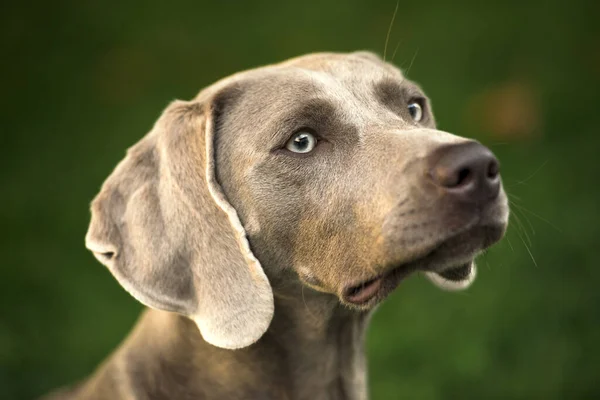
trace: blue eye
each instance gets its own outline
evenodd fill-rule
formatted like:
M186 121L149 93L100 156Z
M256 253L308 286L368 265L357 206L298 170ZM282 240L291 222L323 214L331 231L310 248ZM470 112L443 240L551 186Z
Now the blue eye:
M307 131L299 131L290 138L286 145L286 149L293 152L303 154L308 153L314 149L317 143L316 137L311 133Z
M422 106L417 102L413 101L408 106L408 110L411 117L415 122L419 122L422 120L423 114Z

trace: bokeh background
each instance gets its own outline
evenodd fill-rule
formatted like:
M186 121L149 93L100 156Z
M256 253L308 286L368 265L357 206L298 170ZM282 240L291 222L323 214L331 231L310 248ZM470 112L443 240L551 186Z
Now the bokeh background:
M600 399L600 267L599 258L600 152L600 9L598 1L550 0L488 2L456 0L400 1L386 55L423 86L432 100L440 129L475 138L490 146L502 161L504 181L512 203L511 227L505 240L479 260L479 280L467 293L445 294L421 278L409 279L376 313L368 337L370 387L373 399ZM0 399L30 399L54 387L83 378L123 339L142 309L85 249L83 241L89 219L88 204L125 150L147 132L164 107L174 98L189 99L210 82L234 72L309 52L369 49L382 54L396 1L204 1L153 2L48 1L4 2L0 7L1 74L0 217Z

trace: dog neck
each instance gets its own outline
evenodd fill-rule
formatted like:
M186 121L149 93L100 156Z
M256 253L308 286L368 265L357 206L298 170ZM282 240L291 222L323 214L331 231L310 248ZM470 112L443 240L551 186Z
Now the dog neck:
M276 346L286 361L287 379L286 386L290 387L290 398L307 399L343 399L362 400L367 398L366 379L366 364L364 348L364 336L370 313L352 311L340 305L338 300L332 296L312 291L300 289L300 296L275 296L275 316L270 328L264 338L257 345Z
M113 397L135 398L140 395L155 399L180 398L224 399L245 399L249 398L303 400L363 400L367 399L364 336L370 313L360 313L346 309L332 296L300 289L299 296L275 295L275 316L268 330L259 341L249 347L237 350L228 350L215 347L204 341L193 321L176 314L153 310L147 310L128 339L117 352L112 362L107 363L88 386L98 388L98 381L114 374L127 373L126 386L106 388Z

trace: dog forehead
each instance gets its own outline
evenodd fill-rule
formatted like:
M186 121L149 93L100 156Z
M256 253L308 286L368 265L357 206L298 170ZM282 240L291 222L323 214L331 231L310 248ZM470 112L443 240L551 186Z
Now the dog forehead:
M403 79L401 71L397 68L390 64L385 62L373 53L365 51L350 53L314 53L301 56L284 61L278 65L288 65L311 70L328 73L339 78L348 76L352 76L356 78L367 77L371 75L377 76L382 74L389 75L393 75L400 79Z
M311 54L291 59L280 63L243 72L227 78L218 84L226 93L228 87L234 89L230 91L237 97L237 113L244 114L253 120L258 119L269 119L286 113L301 105L319 100L330 104L343 119L360 127L377 118L375 114L381 113L382 105L376 94L379 83L386 81L402 82L404 79L400 70L384 62L372 53L361 52L352 54L320 53Z
M299 70L308 79L328 93L336 94L338 98L343 93L356 97L362 98L373 93L373 89L381 81L394 81L401 82L405 80L401 71L390 64L384 62L375 54L367 52L357 52L348 54L330 53L315 53L302 56L285 61L277 65L283 68L291 68Z

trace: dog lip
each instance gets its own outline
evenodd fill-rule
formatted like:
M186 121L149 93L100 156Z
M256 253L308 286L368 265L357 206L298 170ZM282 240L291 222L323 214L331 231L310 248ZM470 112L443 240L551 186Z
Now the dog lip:
M380 276L364 281L357 285L349 287L344 290L344 298L347 302L358 305L361 305L366 303L374 297L381 288L382 286L384 276Z
M403 279L407 277L414 272L418 270L418 259L412 262L400 264L394 267L383 274L369 279L352 286L347 287L343 292L343 299L347 302L357 306L365 305L376 297L381 298L393 291Z
M469 276L473 267L473 262L469 260L469 262L458 265L448 268L447 268L442 271L436 272L436 274L447 280L457 282L466 280Z

